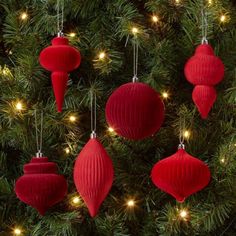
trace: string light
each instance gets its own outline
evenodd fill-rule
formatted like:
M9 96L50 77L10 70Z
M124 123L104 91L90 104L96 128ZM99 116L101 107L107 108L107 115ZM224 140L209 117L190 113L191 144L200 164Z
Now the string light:
M75 37L76 35L76 33L72 32L68 35L71 37Z
M225 15L221 15L220 18L220 20L223 24L226 20L226 16Z
M111 127L108 127L108 131L111 133L115 132L113 131L115 130Z
M225 162L225 158L223 158L219 161L224 164Z
M19 228L15 228L13 231L14 235L21 235L22 234L22 230Z
M189 138L190 136L190 131L186 130L183 132L183 136L186 138Z
M133 199L129 199L131 200L128 200L126 204L129 208L133 208L135 205L135 201Z
M23 12L20 16L20 17L22 20L26 20L28 18L28 14L25 12Z
M71 201L70 201L72 206L79 206L81 204L81 200L79 196L75 196L73 197L72 197Z
M159 20L158 16L154 15L152 17L152 21L155 23L157 23Z
M23 110L23 104L21 102L17 102L15 105L15 109L19 111Z
M65 148L65 153L68 154L70 153L70 149L68 148L69 147Z
M185 209L183 209L179 211L179 214L180 218L184 219L182 220L187 220L188 216L189 216L189 212Z
M138 28L134 27L132 28L132 32L134 35L138 33Z
M70 122L75 122L76 121L76 117L73 115L72 114L69 118Z
M176 5L177 4L180 4L180 0L175 0Z
M106 53L104 52L100 52L98 56L100 60L102 60L106 57Z
M163 98L167 99L169 96L170 95L166 92L163 92L162 95Z
M211 5L213 3L212 0L208 0L208 4Z

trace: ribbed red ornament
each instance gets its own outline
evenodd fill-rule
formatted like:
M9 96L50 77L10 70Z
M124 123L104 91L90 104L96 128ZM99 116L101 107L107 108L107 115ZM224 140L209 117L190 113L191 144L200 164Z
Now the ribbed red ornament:
M190 58L187 62L185 66L185 75L187 80L191 83L195 85L208 85L212 86L217 84L223 79L224 75L224 66L222 62L219 58L214 55L214 51L212 47L208 44L203 44L198 46L193 57Z
M208 115L208 114L212 107L215 101L216 101L217 95L215 90L214 87L202 85L196 85L194 89L192 94L192 98L194 102L197 107L199 112L201 115L202 119L206 119Z
M152 135L156 133L160 128L163 122L164 118L164 105L158 93L148 85L144 83L136 82L131 83L127 83L121 86L112 93L107 102L105 110L107 123L114 129L117 134L124 137L128 139L137 140L143 139Z
M57 174L57 165L52 162L48 162L48 157L42 157L38 158L34 157L29 164L24 165L24 175L20 177L17 181L15 185L15 192L18 198L23 202L37 209L40 214L44 215L47 210L55 204L63 199L67 193L67 183L63 176Z
M192 95L193 100L199 111L203 119L206 119L215 101L217 96L213 86L219 83L223 79L224 75L224 66L222 62L219 58L214 55L214 51L212 47L208 44L203 44L198 46L193 57L188 60L185 66L185 75L187 80L191 83L195 85L201 85L201 87L195 88Z
M40 64L47 70L52 72L51 79L52 77L52 82L54 93L56 100L58 112L62 111L63 102L68 78L68 72L69 72L75 69L80 65L81 59L80 52L75 48L68 45L68 39L63 37L55 37L52 41L52 45L42 50L39 57Z
M97 138L91 138L84 147L78 156L74 168L74 182L79 193L88 207L89 212L92 217L96 216L100 206L109 192L111 188L113 181L114 172L112 162L106 151L102 145Z
M210 171L208 167L205 163L194 157L190 155L183 149L179 149L175 154L158 162L159 163L155 164L152 170L151 175L152 180L155 185L162 190L173 196L177 201L182 202L189 196L199 191L208 185L210 178Z

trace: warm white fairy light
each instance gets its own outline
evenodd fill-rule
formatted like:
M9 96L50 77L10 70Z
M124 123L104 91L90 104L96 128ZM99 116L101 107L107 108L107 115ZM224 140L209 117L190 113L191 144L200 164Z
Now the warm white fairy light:
M70 122L75 122L76 121L76 117L73 115L72 114L69 118Z
M14 235L21 235L22 234L22 230L19 228L15 228L13 231Z
M22 20L26 20L28 18L28 14L26 12L22 12L24 13L21 13L20 17Z
M106 57L106 53L103 51L101 52L100 52L98 56L100 60L102 60Z
M179 211L179 215L183 220L187 220L188 216L189 216L189 212L185 209L183 209Z
M180 3L180 0L175 0L175 3L178 4Z
M138 28L134 27L131 29L131 30L134 35L138 33Z
M154 15L152 17L152 21L155 23L157 23L159 20L158 16Z
M22 102L17 102L15 105L15 109L19 111L23 110L23 106Z
M190 131L186 130L182 132L184 133L183 134L184 138L189 138L191 134L190 135Z
M126 204L129 208L133 208L135 205L135 201L133 199L129 199L131 200L128 200Z
M76 35L76 33L72 32L68 35L71 37L75 37Z
M68 154L70 153L70 149L68 148L69 147L65 148L65 153Z
M221 158L220 161L223 165L224 164L226 160L224 159L226 158Z
M208 4L210 5L214 2L212 0L208 0Z
M79 206L81 204L81 200L79 196L75 196L71 198L70 203L72 206Z
M115 132L113 131L115 130L111 127L108 127L108 131L111 133Z
M223 24L226 20L226 16L225 15L221 15L220 18L220 20Z
M170 95L166 92L163 92L162 95L163 98L167 99L169 96Z

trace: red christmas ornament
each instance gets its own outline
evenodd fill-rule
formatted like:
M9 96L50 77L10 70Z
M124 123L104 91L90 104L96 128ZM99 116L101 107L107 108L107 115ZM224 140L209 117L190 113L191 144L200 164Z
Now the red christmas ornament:
M85 202L88 208L91 217L95 217L98 211L101 204L109 192L111 188L113 180L114 172L112 162L104 148L97 138L91 138L88 142L84 147L78 156L74 168L74 180L77 190Z
M164 105L158 93L153 89L145 83L135 82L130 82L132 83L127 83L121 86L112 93L107 102L105 111L107 123L114 129L117 134L126 138L134 140L138 140L143 139L156 133L160 128L163 122L164 118Z
M68 45L68 39L63 37L55 37L52 41L52 45L42 50L39 57L40 64L47 70L52 72L51 76L54 93L56 100L58 112L62 112L63 101L68 79L68 72L69 72L75 69L80 65L81 59L80 52L75 48Z
M197 107L203 119L206 119L216 99L216 93L213 86L219 83L223 79L224 75L224 66L222 62L219 58L214 55L214 50L209 44L203 44L198 46L195 52L194 56L189 59L185 66L185 75L187 80L191 83L195 85L201 85L201 90L200 88L196 88L193 93L193 100Z
M40 214L44 215L48 208L59 202L64 198L67 193L67 185L66 181L63 176L57 174L57 165L52 162L48 162L48 157L38 157L40 158L33 157L30 163L24 165L24 175L20 177L17 181L15 185L15 191L18 198L23 202L37 209Z
M153 182L157 187L173 196L177 201L182 202L189 196L199 191L208 185L210 178L210 172L208 167L205 163L194 157L188 154L184 149L180 148L175 154L171 156L160 161L156 164L154 166L151 173L151 177Z

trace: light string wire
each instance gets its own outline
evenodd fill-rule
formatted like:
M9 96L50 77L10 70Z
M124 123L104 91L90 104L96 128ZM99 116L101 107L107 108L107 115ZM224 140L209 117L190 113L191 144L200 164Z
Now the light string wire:
M64 0L57 0L57 23L58 37L64 36L63 35L63 30L64 14Z
M201 16L202 22L201 21L202 27L202 44L208 44L207 36L208 30L208 24L207 13L206 8L204 4L204 0L202 0Z
M137 82L138 80L137 73L138 75L138 51L139 53L138 48L138 44L136 36L134 39L133 46L133 75L134 73L133 78L133 82Z
M185 149L184 141L184 137L183 130L185 126L185 118L181 115L180 114L180 118L179 123L180 121L179 130L179 144L178 149Z
M96 138L97 121L97 114L96 107L97 101L96 94L95 92L91 90L90 95L91 100L90 104L91 108L91 138Z
M38 130L37 114L37 110L35 110L35 126L36 142L37 152L36 156L38 157L42 157L42 144L43 138L42 140L43 134L43 111L41 112L40 121L40 130Z

